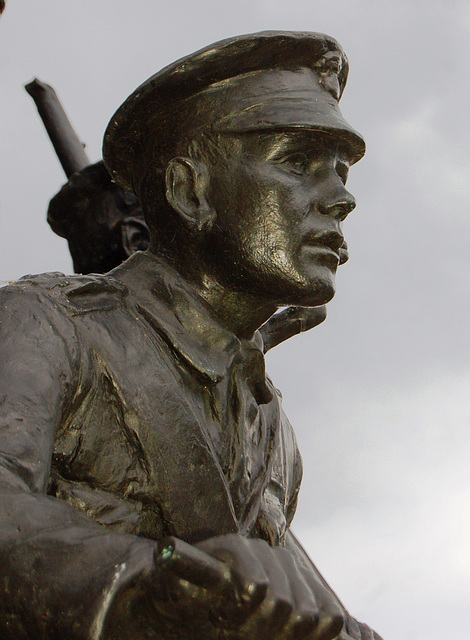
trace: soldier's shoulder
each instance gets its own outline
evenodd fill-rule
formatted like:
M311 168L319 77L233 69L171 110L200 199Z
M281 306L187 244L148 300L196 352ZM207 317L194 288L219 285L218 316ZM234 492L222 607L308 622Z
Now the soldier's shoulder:
M66 275L60 272L52 272L40 274L28 274L0 289L0 300L5 301L20 300L24 305L29 301L37 301L44 302L49 301L55 306L69 307L79 313L93 310L114 308L121 305L128 292L124 284L109 276L100 274L80 275Z

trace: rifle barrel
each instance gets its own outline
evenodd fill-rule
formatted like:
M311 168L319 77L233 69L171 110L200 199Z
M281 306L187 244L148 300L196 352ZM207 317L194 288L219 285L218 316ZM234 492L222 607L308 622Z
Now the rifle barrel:
M64 171L67 177L89 165L90 161L81 142L71 124L63 108L53 87L36 79L25 85L25 89L33 99Z

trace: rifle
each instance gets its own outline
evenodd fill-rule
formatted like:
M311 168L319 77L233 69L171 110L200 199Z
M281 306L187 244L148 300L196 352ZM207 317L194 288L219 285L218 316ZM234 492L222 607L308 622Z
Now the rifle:
M80 141L65 112L53 87L36 79L25 85L25 89L33 99L63 169L67 177L89 165L90 161L84 149L85 145Z

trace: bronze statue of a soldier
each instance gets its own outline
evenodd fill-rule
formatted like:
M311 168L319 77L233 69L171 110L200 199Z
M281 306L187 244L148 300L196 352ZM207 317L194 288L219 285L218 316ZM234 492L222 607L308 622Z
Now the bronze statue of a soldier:
M113 116L104 138L104 161L115 182L139 197L149 231L151 245L105 275L66 276L55 274L27 277L0 291L0 381L1 537L0 620L1 638L95 640L199 639L370 640L379 636L349 616L290 531L301 478L301 462L292 428L283 413L276 390L265 373L260 327L282 306L320 307L331 299L335 290L335 273L343 253L342 223L356 203L345 187L349 167L364 155L364 140L343 118L337 106L349 72L346 57L336 41L318 33L268 32L224 40L170 65L140 86Z

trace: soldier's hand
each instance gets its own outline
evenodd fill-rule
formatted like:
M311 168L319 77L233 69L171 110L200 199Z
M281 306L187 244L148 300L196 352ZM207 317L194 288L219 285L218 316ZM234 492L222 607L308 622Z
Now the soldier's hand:
M383 640L379 635L363 623L358 622L358 621L350 616L346 616L345 624L342 632L337 640Z
M174 617L175 623L183 618L202 625L204 616L228 638L270 640L332 640L338 636L344 624L343 610L333 593L318 581L308 580L304 568L287 549L270 546L262 540L245 538L238 535L225 535L209 539L193 547L175 539L168 539L159 546L156 556L159 577L156 594L164 615Z
M288 307L272 316L260 329L264 344L264 353L293 336L311 329L322 323L326 317L326 305L314 308L304 307Z

